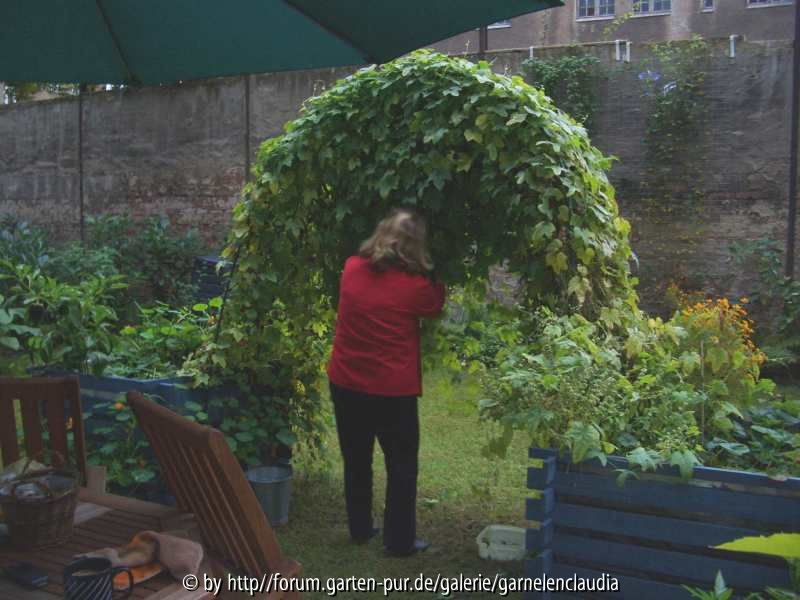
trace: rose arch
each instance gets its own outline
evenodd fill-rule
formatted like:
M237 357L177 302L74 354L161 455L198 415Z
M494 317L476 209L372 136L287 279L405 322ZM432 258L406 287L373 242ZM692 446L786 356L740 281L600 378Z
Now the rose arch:
M605 172L610 162L591 144L584 129L521 78L494 74L489 65L422 51L385 65L362 69L306 103L299 117L287 125L285 133L262 144L250 183L234 212L234 223L225 254L237 264L220 337L198 357L211 381L234 380L259 399L265 418L279 438L292 439L298 430L314 431L318 410L318 387L333 325L338 279L344 261L392 206L409 205L424 214L429 224L432 255L443 280L473 290L483 289L489 266L506 261L507 268L521 277L527 303L548 306L561 313L581 311L588 316L611 318L626 306L636 306L629 268L628 223L621 217Z

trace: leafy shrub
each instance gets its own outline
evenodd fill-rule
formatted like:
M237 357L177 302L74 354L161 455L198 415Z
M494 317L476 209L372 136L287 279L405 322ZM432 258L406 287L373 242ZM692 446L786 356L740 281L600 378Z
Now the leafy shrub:
M772 473L786 473L800 475L800 422L800 401L788 399L776 399L768 403L761 403L737 413L729 428L723 428L718 436L713 437L705 445L708 452L705 459L708 464L744 469L755 469Z
M658 342L659 338L680 335L678 329L655 320L642 328L648 336L639 349L637 363L628 367L624 341L601 326L578 315L558 317L548 311L540 311L532 317L535 324L530 335L521 343L505 351L497 369L486 370L482 376L487 397L481 404L481 416L498 422L507 428L505 440L495 441L492 449L500 451L514 429L527 431L534 445L570 450L574 461L595 457L605 460L605 455L617 452L627 453L629 460L644 467L671 460L687 471L696 461L694 454L700 435L695 419L695 409L702 401L702 395L685 382L679 360L666 360Z
M686 335L678 345L677 350L686 365L695 365L690 371L689 382L720 398L729 398L738 406L750 406L756 400L768 398L775 387L767 380L759 380L759 368L764 363L765 355L755 345L752 339L753 327L742 304L732 304L725 298L720 298L715 301L709 299L684 308L671 321L686 331Z
M203 303L183 308L173 308L166 304L159 303L151 307L140 307L138 324L124 326L120 332L121 336L114 353L114 358L106 372L112 375L130 377L153 378L175 375L181 368L187 357L210 338L216 323L216 314L222 303L222 298L213 298L207 304Z
M124 275L141 300L163 302L176 307L190 303L194 290L190 280L195 257L202 253L203 245L196 231L190 229L181 235L172 229L168 217L152 217L139 223L134 222L124 215L102 215L88 218L88 244L91 249L115 252L115 263L118 271Z
M290 423L281 414L279 402L261 398L254 402L229 396L211 399L209 403L211 409L216 409L222 411L222 419L218 427L224 434L229 445L237 458L244 465L250 467L270 462L275 441L290 447L298 441L297 436L289 430Z
M749 296L753 307L757 311L761 339L769 362L776 366L787 366L800 362L800 281L788 277L784 274L783 259L783 250L775 240L764 239L734 244L730 249L738 265L758 274L758 280Z
M6 297L0 295L0 374L12 376L22 375L27 366L26 357L20 353L25 339L40 335L40 330L24 324L25 309L12 305Z
M87 460L90 465L101 465L107 468L106 474L112 491L133 494L138 486L154 480L159 472L159 468L130 408L123 393L112 401L96 403L92 411L84 412L84 419L90 419L100 425L91 428L88 434L89 440Z
M117 251L109 247L89 248L78 242L70 242L52 251L52 256L43 269L44 273L61 282L75 285L89 277L112 277L120 274L117 265L119 258Z
M50 250L45 232L11 216L7 215L0 219L0 257L12 263L22 263L37 267L42 267L47 263L50 257Z
M0 277L9 285L9 304L24 311L23 322L35 330L21 332L18 338L20 344L31 357L31 364L37 366L56 366L80 372L101 374L111 358L114 341L115 312L108 304L116 290L123 288L125 284L116 277L86 279L78 285L65 284L42 274L41 270L24 263L12 263L0 259Z
M621 333L577 315L559 317L546 310L532 314L522 329L529 332L497 354L497 366L481 370L486 399L481 402L481 416L504 426L504 434L491 442L487 450L501 454L515 431L526 431L534 445L568 450L575 461L596 457L604 461L607 453L624 454L633 465L649 470L664 462L678 465L685 477L700 460L713 464L788 473L799 473L796 429L800 408L795 401L776 404L773 382L759 378L758 366L764 358L749 338L749 323L742 308L723 299L700 304L678 313L668 322L641 316Z

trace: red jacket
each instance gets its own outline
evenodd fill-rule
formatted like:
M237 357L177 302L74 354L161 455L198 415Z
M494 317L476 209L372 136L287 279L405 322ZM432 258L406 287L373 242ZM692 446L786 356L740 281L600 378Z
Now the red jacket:
M341 387L363 393L388 396L419 396L422 392L420 349L420 317L435 317L442 311L445 293L443 284L434 284L425 277L391 268L381 272L372 269L368 260L358 256L351 256L346 262L341 279L337 320L332 356L328 368L328 375L331 382Z

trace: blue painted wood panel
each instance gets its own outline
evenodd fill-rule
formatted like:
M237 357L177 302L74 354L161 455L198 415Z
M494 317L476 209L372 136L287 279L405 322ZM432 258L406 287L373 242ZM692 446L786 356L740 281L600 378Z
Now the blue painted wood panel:
M730 587L758 591L770 586L777 587L790 587L789 568L742 562L743 554L736 560L690 554L676 551L645 547L567 534L557 531L552 546L556 562L583 562L597 566L601 565L609 572L613 572L615 568L674 578L681 581L694 582L712 587L717 571L721 571ZM737 556L734 552L729 555Z
M721 483L725 483L753 487L766 487L789 491L800 492L800 477L777 478L766 474L708 467L695 467L693 474L694 479ZM585 468L612 472L616 469L631 469L630 465L625 458L614 456L608 457L605 467L596 459L577 464L572 464L568 457L556 455L560 471L567 470L573 471ZM680 473L676 466L660 466L653 474L674 477L680 480ZM537 449L537 453L530 450L529 455L533 458L541 458L552 455L550 450Z
M726 518L751 522L751 527L756 528L759 522L776 530L793 531L800 530L800 499L771 495L764 495L701 487L688 484L676 484L664 482L628 480L623 487L618 486L614 478L606 475L571 472L559 472L556 478L555 485L557 499L564 495L577 496L592 499L617 506L622 510L657 508L662 510L704 516L710 522L724 522Z
M539 529L529 528L526 530L525 551L540 551L551 546L555 528L552 519L548 519L541 523Z
M568 527L598 533L633 537L645 540L661 542L684 546L694 546L703 549L743 537L764 534L758 530L668 517L622 512L618 510L557 502L552 517L553 522L560 527Z
M553 456L548 458L542 459L543 465L541 468L533 467L528 468L527 488L531 489L542 490L551 485L554 481L556 473L556 460Z
M528 498L527 502L526 519L535 521L543 522L551 516L555 506L555 494L553 488L543 490L541 499Z

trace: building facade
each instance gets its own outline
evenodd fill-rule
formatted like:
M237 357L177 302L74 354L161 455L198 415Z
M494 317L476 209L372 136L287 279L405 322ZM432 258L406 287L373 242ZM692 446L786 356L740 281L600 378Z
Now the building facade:
M565 0L565 6L522 16L490 26L488 36L488 49L495 50L590 43L623 39L634 42L655 42L684 39L697 35L708 39L738 35L752 41L793 39L793 0ZM434 45L439 50L450 54L475 53L479 45L478 32L474 31L450 38Z

